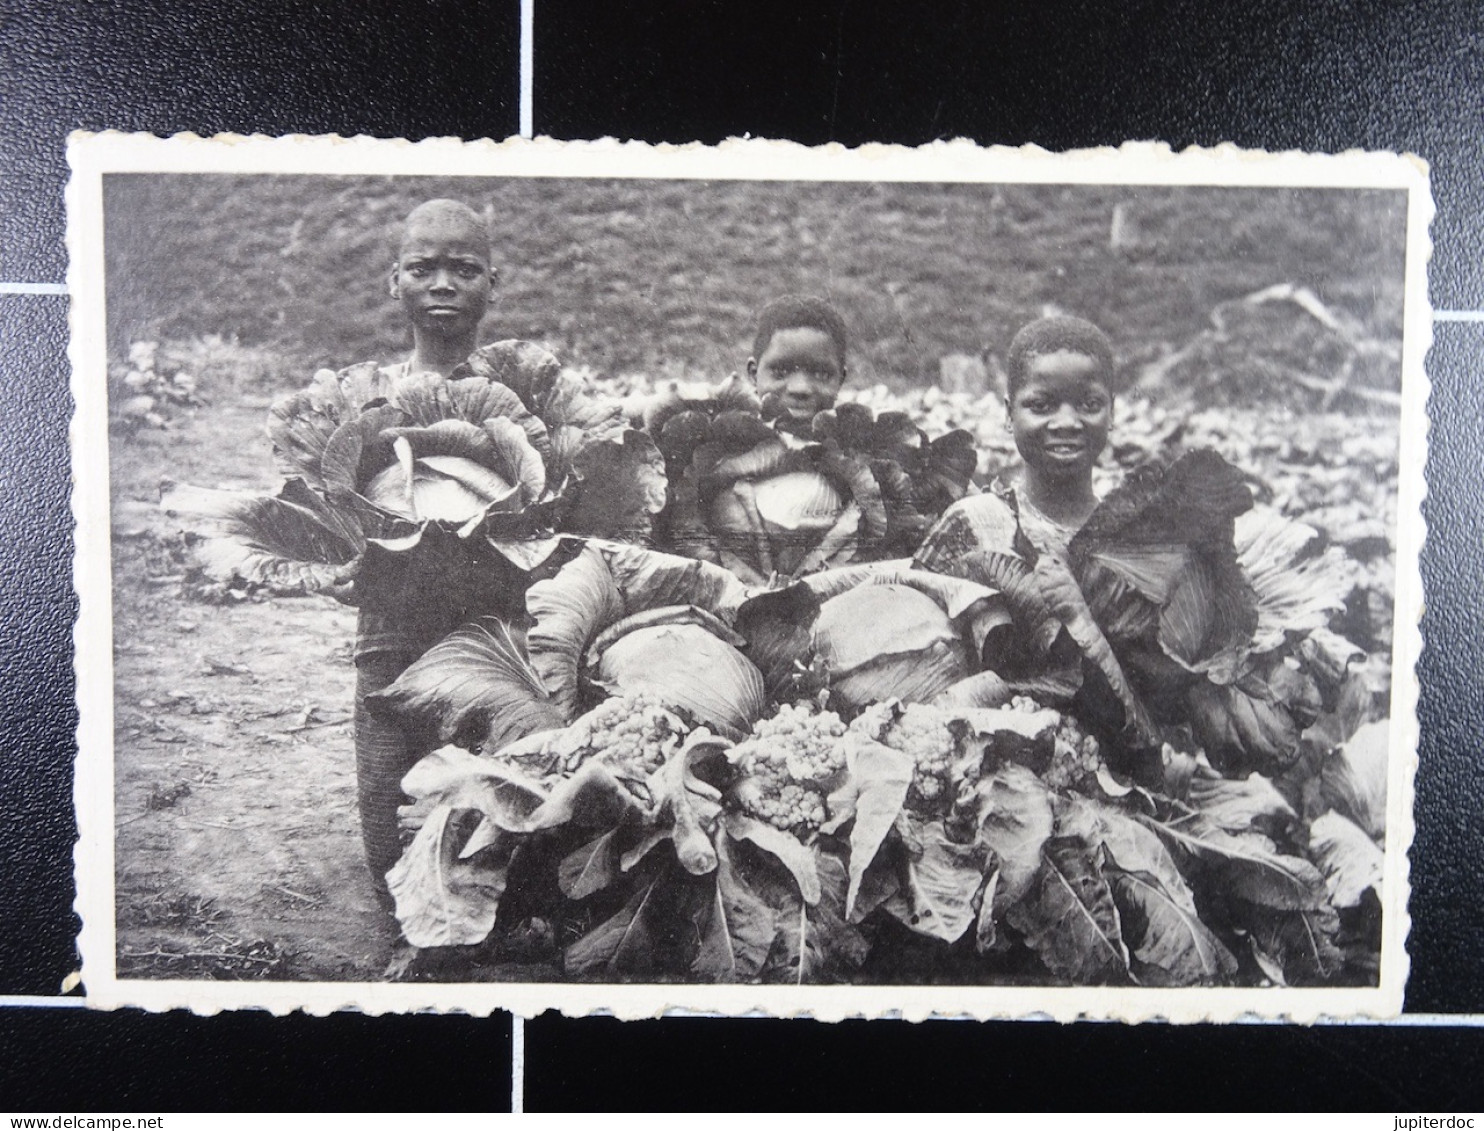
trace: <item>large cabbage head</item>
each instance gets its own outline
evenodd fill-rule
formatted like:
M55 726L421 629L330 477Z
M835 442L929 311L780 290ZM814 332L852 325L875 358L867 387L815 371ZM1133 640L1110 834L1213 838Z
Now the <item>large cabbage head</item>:
M518 565L527 569L549 551L554 497L560 486L551 481L547 464L553 448L547 427L510 388L476 376L449 381L430 373L414 373L396 380L384 401L373 405L337 428L326 443L319 464L329 502L358 515L370 540L389 552L416 550L430 523L466 539L479 534ZM546 547L533 555L531 546Z
M829 666L832 691L852 707L894 698L906 702L926 702L971 672L968 652L957 626L941 603L919 589L903 584L863 584L824 601L814 627L814 648Z
M621 695L647 694L685 712L701 724L729 737L742 734L766 711L766 701L763 678L758 668L733 645L711 628L677 618L675 622L649 625L624 633L597 656L590 657L600 683Z
M879 487L868 464L815 443L800 448L754 419L746 430L738 424L727 434L732 421L722 416L712 430L721 436L696 450L701 518L717 547L720 562L749 582L800 576L871 556L883 537L886 521Z
M935 447L903 413L885 413L879 419L865 406L847 403L804 422L776 413L777 405L765 400L761 413L733 409L709 418L696 411L682 411L664 421L659 438L670 467L672 491L668 527L674 546L725 565L752 584L801 577L826 569L911 554L934 515L967 490L976 458L970 444L965 467L962 437Z
M479 426L456 420L444 420L425 428L393 428L383 433L375 447L371 467L385 463L379 470L371 470L360 491L370 504L410 522L437 521L461 525L492 510L513 511L522 509L541 497L546 487L545 461L518 424L506 418L494 418ZM389 445L391 461L384 460Z
M740 736L765 709L762 675L738 648L744 643L731 626L746 591L736 577L716 565L619 544L591 541L553 576L530 587L526 606L533 623L527 635L531 663L560 710L574 717L588 693L583 682L597 683L610 693L649 693L728 737Z
M794 577L812 563L816 569L837 559L848 561L855 548L859 517L858 507L847 510L847 496L833 480L814 470L789 471L758 480L746 479L734 481L721 489L712 500L709 518L721 547L723 562L760 577L776 572L783 577Z
M562 370L552 355L529 342L502 342L483 348L449 377L365 365L318 373L309 387L275 402L267 426L280 467L291 477L276 497L174 488L165 499L166 508L191 518L210 542L205 560L213 574L283 591L328 591L359 601L366 553L434 555L438 571L481 559L480 547L489 546L524 575L548 559L563 532L646 542L666 496L663 459L649 436L626 427L618 400L592 395L578 375Z

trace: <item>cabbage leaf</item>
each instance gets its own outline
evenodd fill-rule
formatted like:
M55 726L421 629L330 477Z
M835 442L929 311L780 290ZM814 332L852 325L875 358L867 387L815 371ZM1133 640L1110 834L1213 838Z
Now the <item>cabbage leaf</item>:
M746 982L756 979L764 969L778 932L777 913L748 884L733 864L726 837L717 840L718 864L712 900L701 926L700 945L690 967L691 973L709 982Z
M167 483L160 505L167 513L194 518L211 535L203 545L203 564L210 575L220 580L240 579L282 595L324 591L346 584L354 577L365 542L358 525L345 519L305 486L303 480L291 479L275 497L207 489Z
M1385 719L1361 726L1353 736L1327 758L1320 770L1320 794L1326 803L1377 841L1384 838L1386 826L1387 772L1391 724Z
M1216 868L1230 891L1255 905L1283 910L1310 910L1325 905L1326 899L1323 878L1313 864L1300 857L1279 854L1268 839L1258 834L1234 835L1221 829L1205 815L1194 811L1177 812L1164 821L1145 816L1138 818L1174 850L1190 858L1208 863Z
M982 843L961 844L950 839L941 821L921 822L905 812L902 816L911 826L911 844L903 843L901 888L882 904L883 910L916 932L951 944L957 941L974 925L979 908L978 899L990 870L990 853Z
M490 617L457 628L406 669L392 685L368 697L368 706L391 712L437 735L438 741L493 752L532 733L559 728L569 721L546 689L525 653L521 641L509 626Z
M1336 942L1341 927L1339 916L1333 907L1326 904L1314 908L1298 910L1282 910L1254 905L1243 905L1241 920L1263 965L1281 970L1283 984L1294 986L1317 985L1332 981L1344 969L1345 955Z
M1238 970L1237 959L1200 919L1192 902L1174 896L1150 873L1123 870L1111 865L1104 870L1120 917L1121 927L1132 958L1132 970L1139 982L1147 985L1178 986L1222 984Z
M977 840L992 851L998 867L998 878L993 895L993 908L996 915L1018 902L1029 892L1041 868L1042 848L1055 832L1055 821L1051 796L1038 777L1022 766L1010 762L976 785Z
M1379 894L1383 874L1384 856L1381 848L1358 826L1337 812L1331 811L1315 819L1310 825L1309 853L1325 877L1326 888L1331 904L1338 909L1359 907L1367 890L1374 889Z
M1120 915L1102 867L1107 855L1075 838L1057 837L1047 841L1042 847L1042 866L1028 896L1008 909L1006 922L1019 931L1053 976L1078 985L1117 983L1129 981L1130 954L1123 938Z
M456 822L457 810L448 804L434 807L411 845L387 875L388 888L395 901L395 912L406 940L416 947L466 946L482 942L493 929L508 881L510 844L494 843L476 859L464 859L459 852L462 839Z

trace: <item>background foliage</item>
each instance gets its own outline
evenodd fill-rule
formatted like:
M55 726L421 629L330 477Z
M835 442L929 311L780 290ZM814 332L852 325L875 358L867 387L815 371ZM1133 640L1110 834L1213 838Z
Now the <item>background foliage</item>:
M548 343L567 364L587 365L604 375L721 376L745 361L756 307L786 291L820 292L839 304L853 333L853 382L912 386L937 380L944 355L1002 353L1015 329L1050 306L1092 318L1112 333L1124 366L1137 366L1201 331L1216 305L1278 282L1306 286L1377 339L1401 336L1402 194L1352 191L1037 185L953 185L194 175L112 175L105 180L110 347L116 357L134 340L187 340L210 336L280 351L296 385L312 367L394 357L409 346L405 326L385 287L400 219L421 200L445 195L464 200L490 217L502 282L484 337L519 336Z

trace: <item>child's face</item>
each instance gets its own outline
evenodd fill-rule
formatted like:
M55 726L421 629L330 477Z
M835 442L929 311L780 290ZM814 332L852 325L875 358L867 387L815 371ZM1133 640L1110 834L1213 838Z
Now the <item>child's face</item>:
M1088 478L1107 442L1114 400L1106 382L1107 376L1098 360L1083 353L1065 350L1030 357L1022 382L1008 402L1009 418L1018 449L1028 468L1054 479Z
M399 300L415 328L441 335L465 335L475 332L489 305L493 287L493 276L484 234L450 218L438 218L419 223L407 232L392 273L391 294Z
M777 394L782 408L792 417L806 419L833 406L845 378L845 369L838 355L834 340L824 331L811 327L783 328L774 333L761 357L748 359L747 371L755 383L760 397Z

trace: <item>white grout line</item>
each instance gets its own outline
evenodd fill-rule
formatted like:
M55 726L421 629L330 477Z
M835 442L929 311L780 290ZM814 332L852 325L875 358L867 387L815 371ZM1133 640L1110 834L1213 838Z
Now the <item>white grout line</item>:
M524 1092L525 1043L524 1018L519 1015L512 1015L511 1082L511 1113L515 1114L524 1113Z
M1438 310L1433 312L1433 321L1438 322L1484 322L1484 311L1476 310Z
M534 36L534 0L520 0L519 92L519 134L525 138L533 138Z
M0 994L0 1008L10 1007L17 1008L81 1008L86 1006L85 998L78 997L56 997L41 995L16 995Z
M51 283L0 282L0 294L41 295L67 295L66 284Z

